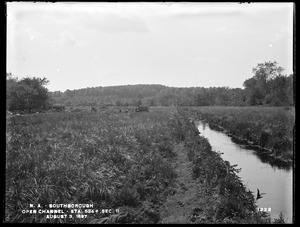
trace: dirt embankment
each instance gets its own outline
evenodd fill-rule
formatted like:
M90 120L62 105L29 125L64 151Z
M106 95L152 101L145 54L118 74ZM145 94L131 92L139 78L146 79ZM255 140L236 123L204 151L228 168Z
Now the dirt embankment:
M178 175L176 182L176 193L168 198L161 208L161 223L191 223L190 218L194 209L196 208L198 204L200 199L199 192L199 185L196 180L193 179L192 174L192 163L188 159L186 150L183 143L179 143L174 150L177 155L173 163L172 163Z

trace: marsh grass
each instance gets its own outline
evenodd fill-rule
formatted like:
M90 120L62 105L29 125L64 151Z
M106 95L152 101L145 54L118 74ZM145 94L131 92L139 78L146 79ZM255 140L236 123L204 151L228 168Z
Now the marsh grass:
M291 107L290 108L280 107L201 107L197 108L194 108L194 114L197 118L205 121L209 123L211 128L218 130L224 130L229 134L242 141L246 141L249 143L263 148L274 157L292 164L293 160L293 145L294 137L295 115L295 109Z
M176 172L171 163L176 154L173 148L179 143L184 143L189 159L193 164L192 175L201 185L200 192L203 198L200 202L204 208L202 217L194 217L197 223L263 223L268 222L269 218L264 218L256 212L252 193L247 191L237 175L238 169L221 159L220 154L211 150L211 146L204 137L199 136L199 132L194 124L185 112L174 108L152 108L149 112L131 113L107 112L47 113L35 115L13 116L7 119L6 146L6 167L5 222L10 223L145 223L159 223L160 219L159 208L168 196L174 193ZM45 215L22 214L22 210L29 208L29 204L39 204L43 207L54 203L58 204L65 203L77 204L86 203L94 204L94 209L121 209L121 214L110 215L101 213L90 215L84 219L46 219Z
M43 215L20 214L23 209L28 209L29 204L39 204L43 206L52 203L92 203L101 208L116 208L128 206L137 211L142 209L144 203L156 204L160 202L172 186L172 179L177 176L167 160L173 156L172 149L174 140L171 136L173 129L167 124L171 116L171 112L155 110L150 113L138 113L122 114L112 113L108 114L84 112L74 113L47 113L38 115L14 116L8 119L7 125L6 148L6 197L5 206L6 210L5 217L5 222L66 222L66 220L46 220ZM88 222L89 220L74 219L74 223Z

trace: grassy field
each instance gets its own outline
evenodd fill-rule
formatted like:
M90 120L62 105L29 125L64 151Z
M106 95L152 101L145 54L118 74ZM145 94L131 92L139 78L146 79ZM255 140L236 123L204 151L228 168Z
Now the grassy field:
M293 160L293 142L294 136L295 114L295 109L292 107L200 107L198 108L193 108L197 119L200 119L208 122L213 129L224 130L230 135L241 141L245 141L253 145L256 145L269 151L270 155L291 164Z
M109 112L46 113L21 116L11 116L7 118L6 147L6 179L5 222L12 223L26 222L31 223L161 223L160 207L164 204L167 198L175 194L178 186L178 166L170 164L176 162L177 152L184 152L192 164L192 168L186 168L192 175L194 180L191 184L199 184L198 193L201 199L195 202L195 209L190 211L191 215L186 223L263 223L271 221L263 214L257 213L253 195L248 191L236 175L237 169L221 159L219 154L212 151L208 141L200 136L193 122L189 119L187 114L173 108L153 108L148 112L135 113ZM30 204L36 205L40 204L43 209L49 209L49 204L94 204L93 209L116 209L121 212L111 214L98 212L89 215L85 218L70 218L50 219L44 214L22 213L29 210ZM62 209L67 213L70 209ZM184 150L178 149L179 144Z

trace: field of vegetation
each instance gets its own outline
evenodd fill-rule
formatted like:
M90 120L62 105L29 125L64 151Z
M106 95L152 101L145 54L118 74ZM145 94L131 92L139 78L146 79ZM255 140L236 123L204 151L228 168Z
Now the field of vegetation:
M248 191L236 174L239 170L226 161L222 160L219 153L212 151L207 139L200 137L197 128L185 112L177 109L169 108L154 108L147 112L138 113L134 112L125 113L107 112L77 112L47 113L16 116L7 117L6 146L6 161L5 222L10 223L155 223L161 223L160 207L165 202L166 198L176 193L176 166L171 164L176 158L175 147L181 144L192 165L191 172L193 178L200 186L199 190L200 200L194 201L197 205L191 212L187 223L271 223L270 218L265 213L257 212L253 194ZM111 214L96 213L83 218L47 219L45 214L24 214L21 210L27 210L30 204L40 204L44 208L53 203L58 204L94 204L94 209L119 209L121 213Z
M193 112L197 119L203 120L208 123L212 129L224 131L238 142L245 142L250 145L263 148L262 152L267 152L272 157L289 164L293 164L293 149L295 118L295 109L292 107L195 107Z

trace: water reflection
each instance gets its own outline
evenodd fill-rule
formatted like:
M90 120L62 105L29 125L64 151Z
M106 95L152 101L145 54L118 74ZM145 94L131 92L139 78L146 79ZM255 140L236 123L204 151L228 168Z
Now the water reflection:
M290 165L287 165L271 157L260 149L245 144L241 144L237 141L222 132L216 131L211 129L208 124L202 122L198 122L198 130L200 131L200 135L206 137L215 151L221 151L223 159L229 161L231 165L238 164L237 168L242 168L241 173L237 173L247 187L247 188L256 193L257 188L266 194L261 199L257 200L257 206L264 208L272 208L270 213L272 218L278 218L279 213L282 211L290 224L292 221L292 205L293 201L292 196L292 188L293 176L292 178L293 171Z
M290 171L292 169L292 165L291 164L281 160L275 158L269 155L267 151L258 147L251 145L244 143L246 142L241 142L241 141L233 137L230 137L232 141L233 142L241 147L246 150L253 150L255 151L255 155L259 158L261 162L266 163L270 165L275 169L278 168L286 171Z
M202 129L205 130L206 128L207 123L203 123L202 125Z
M277 168L282 170L289 171L292 169L292 165L291 164L281 160L275 158L269 155L267 150L251 145L246 142L238 139L234 137L228 135L228 136L234 144L239 145L240 148L243 148L240 150L248 150L255 151L255 154L259 159L262 163L266 163L270 165L271 167L275 169ZM209 124L204 122L198 122L198 124L201 128L202 126L202 131L206 130L207 125L209 128Z

